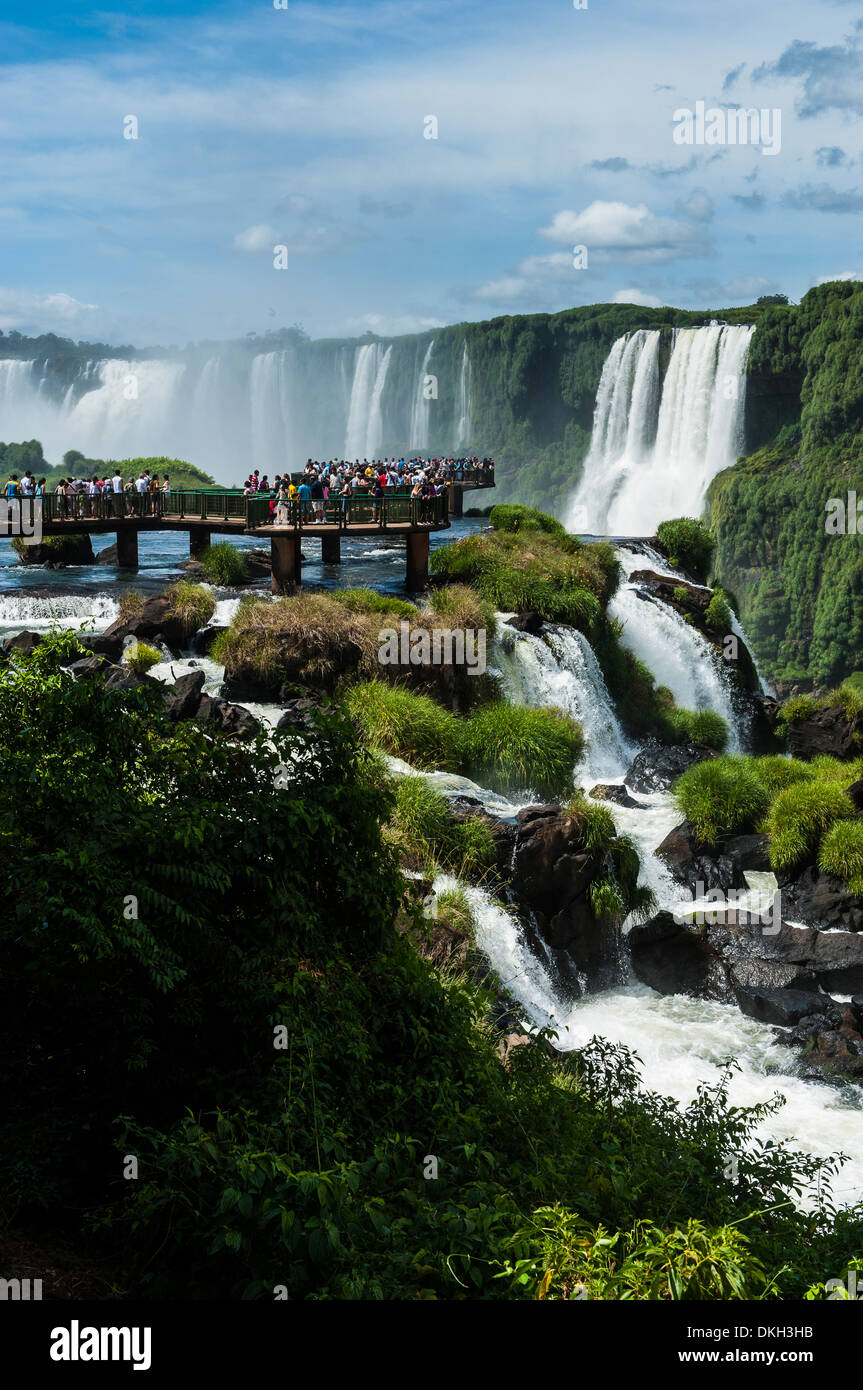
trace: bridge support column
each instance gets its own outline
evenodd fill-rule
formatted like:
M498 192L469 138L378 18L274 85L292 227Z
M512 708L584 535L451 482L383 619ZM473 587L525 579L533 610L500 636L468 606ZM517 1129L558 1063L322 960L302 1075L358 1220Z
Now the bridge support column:
M193 526L189 528L190 548L190 558L197 558L210 548L210 532L207 527L199 526Z
M321 536L321 554L322 562L328 564L341 564L341 552L340 545L341 537L339 533L325 534Z
M117 531L116 535L117 555L117 563L119 567L138 569L138 534L136 528L129 527Z
M300 546L300 538L298 534L271 536L271 588L274 593L282 593L301 583Z
M461 519L463 515L463 485L458 483L452 483L448 489L449 503L449 515L456 519Z
M429 573L428 567L429 555L429 532L409 532L406 538L406 586L409 591L417 591L426 587Z

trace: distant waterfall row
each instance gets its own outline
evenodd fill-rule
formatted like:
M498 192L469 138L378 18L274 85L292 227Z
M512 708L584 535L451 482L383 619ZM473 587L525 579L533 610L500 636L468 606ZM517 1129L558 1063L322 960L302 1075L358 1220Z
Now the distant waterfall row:
M662 330L639 330L616 340L605 362L596 399L592 438L582 477L566 519L570 531L616 535L648 535L663 518L701 514L709 482L721 470L735 463L742 446L746 362L754 327L715 326L675 330L670 358L663 378L661 367Z
M67 450L76 449L93 459L162 456L183 458L225 483L238 483L253 467L270 474L300 467L307 457L371 458L408 450L453 452L471 443L471 369L466 345L453 370L434 376L434 339L408 343L312 344L252 355L231 346L207 358L135 360L105 359L88 363L61 393L45 362L0 359L0 436L5 442L40 439L46 458L58 464Z

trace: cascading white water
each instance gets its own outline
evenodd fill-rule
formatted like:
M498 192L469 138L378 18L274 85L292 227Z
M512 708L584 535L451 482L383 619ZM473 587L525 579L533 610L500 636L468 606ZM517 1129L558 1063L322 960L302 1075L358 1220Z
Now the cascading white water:
M433 338L427 346L421 366L415 391L410 434L410 446L412 450L423 451L427 448L429 433L431 400L426 393L426 380L429 362L435 342Z
M535 707L556 706L571 714L581 724L587 745L577 768L578 780L588 787L598 780L621 776L632 761L636 751L623 734L593 650L585 637L574 629L562 627L541 637L519 632L499 621L493 652L493 665L500 673L505 694L511 702Z
M345 457L352 459L373 458L380 446L383 432L381 408L381 398L392 351L391 346L384 350L381 343L369 343L357 348L344 448Z
M622 583L609 606L609 614L624 624L621 642L647 665L657 682L671 690L677 704L685 709L710 710L721 715L729 725L729 750L740 750L739 720L734 704L732 679L714 648L697 629L690 625L670 606L650 597L641 597L637 585L628 582L628 575L638 568L653 568L647 553L617 550L617 556L627 575L627 582Z
M721 470L735 462L742 443L746 361L754 327L713 324L707 327L676 330L665 379L660 383L660 330L640 330L615 341L606 360L597 393L592 438L582 478L570 505L566 523L571 531L617 535L643 535L651 533L661 520L680 515L701 515L709 482Z
M43 630L53 626L79 631L86 623L91 631L103 631L118 617L118 605L116 599L105 593L89 593L85 592L46 596L20 594L13 592L0 593L0 630L4 634L29 629Z
M472 406L471 393L471 367L468 352L467 343L465 343L460 371L457 398L457 414L454 433L453 447L456 449L469 442Z

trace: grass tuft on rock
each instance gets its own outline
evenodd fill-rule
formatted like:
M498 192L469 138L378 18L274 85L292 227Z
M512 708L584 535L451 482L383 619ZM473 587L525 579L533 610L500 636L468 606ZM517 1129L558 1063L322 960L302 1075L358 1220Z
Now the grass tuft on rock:
M203 585L183 580L165 589L165 594L171 601L171 616L180 622L185 637L190 637L209 622L215 609L215 599L211 590Z
M388 840L396 849L401 863L408 869L430 873L443 869L470 880L482 877L495 861L496 849L489 827L482 819L473 816L456 821L446 799L421 776L399 777L395 784L395 806L386 831Z
M749 759L732 755L727 755L701 762L688 769L674 784L673 793L683 814L691 823L699 840L704 843L715 843L723 834L751 832L769 809L770 799L768 792L751 769Z
M505 793L527 792L553 801L565 798L572 790L575 764L585 744L580 725L564 711L552 708L537 709L505 703L492 703L478 709L464 724L465 765L468 776L493 790Z
M818 857L818 867L822 871L839 877L851 893L863 898L863 821L843 819L837 821L828 829L821 842Z
M139 675L143 675L153 666L161 662L163 658L158 650L142 642L138 641L128 649L125 655L125 662Z
M815 858L820 839L837 821L851 819L855 814L853 805L840 784L823 780L814 780L807 783L799 783L779 793L770 808L765 825L770 840L770 860L774 869L792 869Z
M229 541L225 541L209 545L198 558L208 580L212 584L224 587L235 587L246 583L249 578L249 569L243 552Z

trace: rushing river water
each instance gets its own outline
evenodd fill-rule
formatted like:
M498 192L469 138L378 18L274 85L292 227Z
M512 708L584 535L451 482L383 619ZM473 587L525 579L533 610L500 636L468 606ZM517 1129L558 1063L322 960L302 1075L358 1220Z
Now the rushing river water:
M650 1088L689 1102L700 1083L717 1079L724 1059L734 1056L739 1066L730 1086L735 1104L753 1104L779 1092L786 1104L763 1124L762 1132L824 1157L839 1150L852 1156L833 1186L836 1198L847 1203L863 1197L863 1088L805 1080L798 1072L794 1053L777 1040L775 1029L746 1018L733 1006L678 996L666 997L631 979L572 1004L559 990L545 963L531 951L515 918L480 888L468 889L477 923L478 941L530 1024L555 1028L562 1047L577 1047L596 1034L631 1047L642 1058L644 1080ZM581 721L588 741L575 778L587 790L598 780L620 782L637 748L622 731L591 648L581 635L563 628L547 642L502 626L489 658L508 698L530 705L561 705ZM130 587L153 593L178 576L189 546L183 533L156 533L139 538L140 571L134 575L101 565L47 572L17 565L8 543L0 542L0 634L28 628L43 632L53 625L102 631L116 617L118 593ZM730 720L738 744L736 721L723 671L703 648L703 639L667 606L641 600L625 579L613 610L626 624L624 640L686 704L716 710ZM315 586L366 585L397 594L404 594L404 544L366 538L343 542L343 565L322 565L317 540L304 540L304 583ZM675 900L674 884L653 851L680 817L669 794L655 794L637 809L609 805L620 830L635 839L642 861L642 880L651 886L661 907ZM446 795L472 793L494 814L512 818L520 806L452 774L423 774ZM217 692L224 670L206 657L188 657L161 663L151 674L169 682L195 665L205 671L207 691ZM434 548L486 524L467 517L430 541ZM225 627L237 606L237 596L218 590L214 624ZM619 552L626 571L658 567L655 555ZM249 709L271 726L278 719L279 707L249 705ZM412 770L393 759L394 770L403 774ZM255 587L265 596L268 582Z

